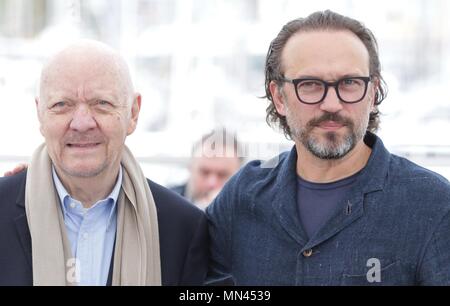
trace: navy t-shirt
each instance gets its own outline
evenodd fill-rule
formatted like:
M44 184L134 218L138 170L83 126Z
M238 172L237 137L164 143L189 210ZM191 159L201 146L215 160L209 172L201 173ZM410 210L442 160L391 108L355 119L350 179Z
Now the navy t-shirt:
M328 221L337 209L340 203L356 181L359 174L359 172L351 176L335 182L327 183L313 183L305 180L298 176L297 202L301 223L309 238L310 238Z

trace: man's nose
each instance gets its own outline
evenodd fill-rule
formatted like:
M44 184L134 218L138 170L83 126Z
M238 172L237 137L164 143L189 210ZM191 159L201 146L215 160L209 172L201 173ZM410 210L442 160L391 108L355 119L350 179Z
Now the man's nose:
M340 101L335 88L330 86L329 88L328 86L328 91L324 99L320 105L320 109L326 112L333 113L335 113L343 109L342 101Z
M70 128L74 130L76 130L80 132L84 132L89 130L95 128L97 124L96 123L95 118L94 118L88 105L82 104L77 107L77 108L73 114L72 120L70 124Z

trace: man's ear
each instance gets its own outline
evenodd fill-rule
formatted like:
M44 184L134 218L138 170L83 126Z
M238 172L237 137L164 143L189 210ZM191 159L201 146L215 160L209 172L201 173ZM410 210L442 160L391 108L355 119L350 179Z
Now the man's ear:
M283 116L286 116L286 108L284 102L284 98L280 87L276 82L272 81L271 81L269 85L269 87L273 100L274 105L278 113Z
M375 111L375 105L377 98L377 92L380 85L380 82L378 78L374 78L374 79L372 82L372 86L369 87L370 93L369 91L370 96L371 110L372 112Z
M128 135L132 134L135 130L137 125L139 115L141 106L141 95L138 93L136 93L132 102L131 111L131 116L130 121L128 126L127 135Z

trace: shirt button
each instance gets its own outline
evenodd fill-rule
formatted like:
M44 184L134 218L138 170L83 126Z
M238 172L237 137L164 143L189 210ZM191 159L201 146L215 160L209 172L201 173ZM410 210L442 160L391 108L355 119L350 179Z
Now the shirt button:
M310 257L312 255L313 251L312 249L307 249L309 250L306 250L302 253L304 257Z
M71 208L75 208L76 204L73 202L71 202L70 205Z

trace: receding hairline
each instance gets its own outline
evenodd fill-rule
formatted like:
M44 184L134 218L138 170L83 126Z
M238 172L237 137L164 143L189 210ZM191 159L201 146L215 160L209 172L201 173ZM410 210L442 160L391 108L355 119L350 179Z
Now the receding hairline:
M92 40L80 40L66 46L49 58L42 68L40 76L39 92L38 95L41 96L49 77L51 76L53 72L63 68L67 63L88 62L90 61L96 64L103 65L113 71L117 78L119 78L122 88L128 96L132 96L134 93L134 88L128 66L124 58L115 50L109 46L101 42Z
M293 33L286 41L282 49L280 58L281 70L284 70L284 59L286 47L293 39L303 34L326 33L344 33L349 34L355 38L356 38L359 43L363 46L367 54L368 58L368 63L370 67L370 55L369 51L367 47L358 35L349 29L340 27L324 26L325 27L309 28L305 28L299 29Z
M345 33L357 39L365 48L368 51L362 39L355 32L350 29L341 27L327 26L323 27L311 28L302 28L292 33L292 34L286 42L284 46L287 44L288 40L289 41L294 37L304 34L325 33L333 34L334 33Z

